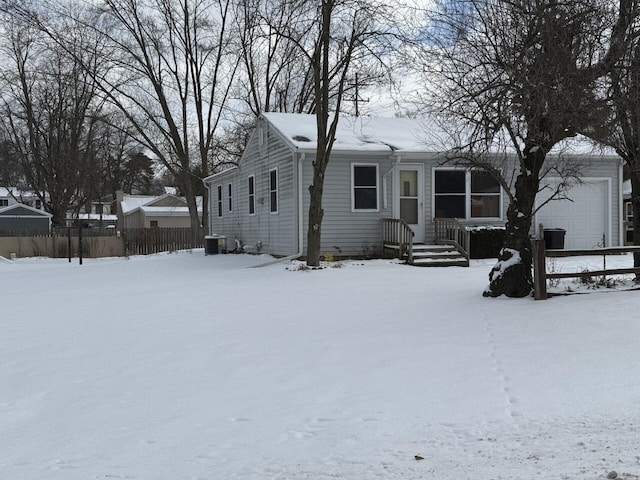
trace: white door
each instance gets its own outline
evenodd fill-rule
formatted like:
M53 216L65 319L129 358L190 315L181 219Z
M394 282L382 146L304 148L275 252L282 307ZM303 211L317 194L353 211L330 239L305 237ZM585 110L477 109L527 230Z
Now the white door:
M424 169L422 165L402 165L397 168L396 175L396 187L394 196L395 200L394 216L403 219L414 230L414 243L420 243L424 242L425 233L424 204L423 192L424 180Z
M582 183L571 187L567 194L568 200L553 200L543 206L536 216L537 227L540 223L546 228L561 228L566 230L565 239L565 249L589 249L601 246L611 246L611 236L609 205L609 183L605 180L592 180L586 179ZM551 190L545 189L539 194L539 203L549 197ZM549 182L552 189L557 185L553 182Z

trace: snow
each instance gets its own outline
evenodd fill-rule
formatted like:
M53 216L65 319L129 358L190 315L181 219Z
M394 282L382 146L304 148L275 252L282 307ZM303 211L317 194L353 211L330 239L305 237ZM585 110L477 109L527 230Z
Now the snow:
M640 478L640 335L638 291L591 290L590 294L553 297L547 301L481 297L494 259L472 261L470 268L416 268L390 260L344 262L341 267L307 272L290 262L247 268L273 260L269 256L208 255L197 249L189 253L84 261L84 265L51 259L19 259L13 264L0 262L0 325L0 477L19 480L152 479L442 479L603 479L613 469L623 478ZM557 259L554 268L568 271L602 259ZM608 257L608 267L631 263L630 256Z
M420 119L402 118L390 118L367 116L359 117L341 116L338 123L336 134L336 138L333 149L337 151L404 152L438 152L448 149L449 136L431 120L424 118ZM297 148L316 151L317 146L317 128L315 115L283 113L264 113L264 117L289 141Z
M391 118L368 116L356 117L341 115L336 132L336 138L333 149L337 152L350 152L359 151L372 152L429 153L445 152L456 147L455 139L457 134L466 129L454 124L444 127L433 118L426 116L415 118L405 118L395 117ZM270 112L262 114L293 146L299 149L315 152L317 145L316 115ZM568 138L556 144L549 153L553 155L565 155L614 156L615 152L611 149L596 145L586 137L579 135ZM494 148L496 152L516 153L509 137L506 133L496 137ZM539 146L533 146L532 153L538 150Z

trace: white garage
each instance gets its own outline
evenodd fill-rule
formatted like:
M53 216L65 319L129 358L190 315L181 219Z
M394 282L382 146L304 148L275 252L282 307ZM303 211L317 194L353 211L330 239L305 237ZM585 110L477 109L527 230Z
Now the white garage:
M574 185L567 193L568 199L554 200L550 201L539 210L536 216L536 225L537 233L541 235L539 229L540 223L546 228L561 228L565 230L565 249L588 249L612 245L611 183L611 179L584 178L582 183ZM538 204L543 203L551 194L559 180L548 182L550 188L544 189L539 195Z

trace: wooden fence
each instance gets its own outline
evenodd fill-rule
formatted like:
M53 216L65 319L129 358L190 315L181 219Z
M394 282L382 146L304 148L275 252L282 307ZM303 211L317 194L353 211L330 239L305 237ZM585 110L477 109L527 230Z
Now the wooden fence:
M145 255L169 251L170 252L180 250L204 247L205 228L138 228L124 229L122 233L126 255Z
M589 271L557 273L547 273L546 268L546 258L554 258L576 256L597 256L618 255L626 253L640 252L640 247L636 246L600 248L585 250L546 250L544 240L538 239L532 240L533 254L534 286L534 296L536 300L547 299L547 279L574 278L580 278L586 276L599 276L629 274L640 274L640 268L635 267L614 269L606 269Z

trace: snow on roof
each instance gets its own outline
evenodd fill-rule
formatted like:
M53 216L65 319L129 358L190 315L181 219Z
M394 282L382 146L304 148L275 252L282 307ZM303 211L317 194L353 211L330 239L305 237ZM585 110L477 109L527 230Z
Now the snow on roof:
M121 204L123 214L129 214L138 209L142 209L146 212L158 212L163 211L170 212L183 207L187 212L189 207L163 206L150 206L155 202L162 198L176 195L166 194L158 196L142 195L130 195L124 194ZM196 196L196 202L197 208L200 212L202 210L203 200L202 196ZM187 202L183 197L175 197L181 200Z
M188 207L168 206L141 206L139 209L146 213L160 214L164 216L188 216L189 212Z
M464 128L452 124L450 130L431 118L402 118L360 117L341 116L339 120L333 149L337 151L424 152L443 152L455 147L454 139ZM316 116L310 114L276 113L271 112L262 114L281 134L297 148L314 151L317 147ZM615 155L613 150L600 147L584 136L578 135L560 142L550 151L554 154ZM509 147L508 139L502 139L501 144L507 147L496 147L496 151L505 151L515 153L514 147Z
M33 212L34 215L45 217L51 217L53 215L43 210L37 209L28 205L21 203L15 203L15 204L5 207L0 208L0 213L5 215L9 212L14 210L18 210L27 211Z
M338 151L379 151L383 152L398 151L420 152L425 151L443 151L446 145L444 132L433 122L423 119L367 117L357 117L341 116L339 120L333 150ZM302 149L317 149L316 116L309 114L274 113L264 113L264 117L289 141L296 147Z
M124 195L123 199L121 203L123 213L126 214L131 212L148 203L153 201L158 198L157 196L139 195Z

